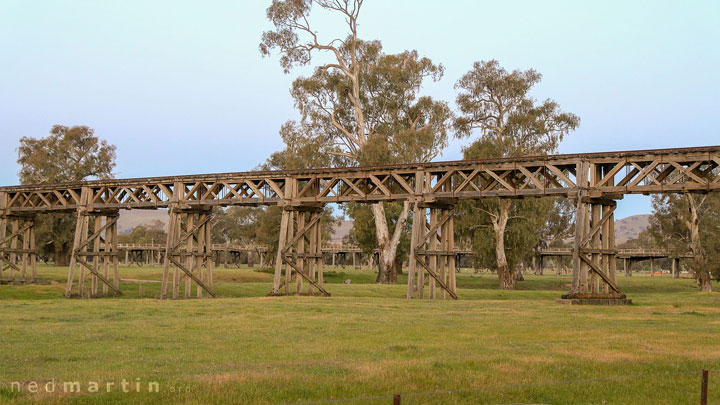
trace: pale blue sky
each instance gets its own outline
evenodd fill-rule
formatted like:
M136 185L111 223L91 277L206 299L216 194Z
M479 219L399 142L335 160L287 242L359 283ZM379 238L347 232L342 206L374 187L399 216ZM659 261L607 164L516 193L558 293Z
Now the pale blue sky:
M0 185L17 184L16 143L21 136L44 137L53 124L92 126L99 136L118 146L117 177L128 177L250 170L282 145L277 132L283 122L296 116L288 90L293 78L307 69L284 75L275 58L261 59L257 47L261 32L270 28L264 13L269 1L31 1L0 0ZM720 1L611 1L595 2L366 0L360 19L360 37L382 40L388 53L412 48L446 66L445 78L424 88L424 92L454 104L454 82L478 60L496 59L507 69L536 69L545 77L534 93L537 98L554 98L566 110L581 116L581 127L561 144L561 152L585 152L720 144L720 85L717 78L720 61ZM619 204L618 217L650 212L647 197L630 197ZM454 141L441 158L445 160L460 158L463 141ZM317 21L320 31L336 27L323 17Z

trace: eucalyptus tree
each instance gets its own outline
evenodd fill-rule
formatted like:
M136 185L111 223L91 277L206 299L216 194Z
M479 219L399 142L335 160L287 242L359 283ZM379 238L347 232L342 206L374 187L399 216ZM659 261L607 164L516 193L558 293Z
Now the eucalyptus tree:
M657 245L669 249L676 256L691 252L693 257L688 262L697 283L698 288L704 292L712 291L711 279L720 280L720 243L717 237L720 232L720 195L715 193L702 195L687 194L683 195L675 194L658 195L653 197L653 213L650 219L650 226L648 230Z
M463 151L465 159L495 158L551 154L556 153L561 140L579 125L579 118L574 114L562 112L555 101L548 99L538 102L530 96L530 91L541 79L541 75L533 70L507 72L496 60L475 62L472 70L461 77L455 86L458 91L456 102L460 113L455 120L456 137L466 138L477 134L477 139ZM514 289L518 276L517 267L531 252L541 235L543 229L548 227L547 217L552 210L557 208L550 199L484 199L479 201L463 202L459 207L461 214L458 228L472 241L476 256L484 264L497 270L501 289Z
M416 51L407 51L397 54L384 54L380 41L363 41L358 38L358 18L362 4L362 0L274 0L266 14L276 29L264 33L260 45L261 54L268 56L273 49L279 50L281 64L286 72L299 65L309 65L320 53L325 63L318 62L311 77L297 77L292 86L291 94L302 117L300 122L288 122L281 131L288 150L314 150L316 160L321 155L330 166L349 166L430 161L447 145L447 131L452 114L446 103L418 95L425 79L440 80L444 69L427 58L419 56ZM371 209L375 227L375 240L380 254L378 282L393 282L392 269L411 206L407 202L402 204L391 234L384 202L372 204ZM312 7L319 7L343 19L347 30L346 37L322 41L309 22Z
M86 126L75 126L71 127L56 125L51 128L49 136L42 138L22 137L19 142L17 162L20 166L19 177L21 184L76 182L88 179L103 179L112 178L115 165L116 147L95 136L93 129ZM42 253L54 255L55 265L68 265L75 223L75 218L69 213L53 213L39 216L36 221L36 230L37 245Z

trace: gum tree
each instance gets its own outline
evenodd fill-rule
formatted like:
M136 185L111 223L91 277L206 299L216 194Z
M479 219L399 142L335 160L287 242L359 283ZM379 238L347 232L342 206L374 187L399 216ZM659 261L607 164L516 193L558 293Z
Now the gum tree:
M533 70L507 72L496 60L475 62L473 69L460 78L455 87L458 91L456 102L460 113L455 122L456 136L463 138L477 136L476 140L463 151L465 159L498 158L557 153L559 142L579 125L579 118L573 114L562 112L556 102L549 99L538 102L530 96L530 91L541 79L541 75ZM466 214L460 217L459 226L473 242L473 248L484 263L497 269L501 289L514 289L519 275L517 267L537 243L541 235L542 229L548 226L546 219L552 209L558 209L550 199L533 200L486 199L461 203L460 211Z
M302 117L300 123L288 122L281 132L287 149L313 149L317 155L325 156L328 164L348 166L430 161L446 146L447 138L446 131L452 114L446 103L419 96L420 87L425 79L439 80L444 69L412 50L393 55L385 54L379 41L363 41L358 38L357 21L363 1L275 0L267 10L267 16L276 29L264 33L260 46L261 53L268 56L273 48L280 52L280 62L286 73L296 66L308 65L317 60L326 61L316 66L311 76L298 78L293 83L291 94ZM395 281L393 266L410 208L408 202L402 205L392 231L389 227L385 203L377 203L370 206L375 226L375 240L380 253L378 282L391 283ZM312 7L318 7L344 19L348 34L344 39L336 38L323 42L309 22Z
M711 278L720 279L720 245L716 236L720 233L720 195L714 193L702 195L687 194L683 195L675 194L658 195L653 197L653 213L650 219L650 226L648 230L656 245L665 247L677 256L686 253L692 253L693 258L686 261L695 277L698 288L703 292L712 292Z
M60 182L76 182L89 179L103 179L112 178L112 171L115 167L116 147L95 136L93 129L86 126L75 126L71 127L56 125L51 128L49 137L41 138L22 137L19 142L17 162L20 166L19 177L21 184L59 183ZM71 214L61 213L53 213L39 216L36 223L37 229L37 243L41 251L54 254L55 265L63 266L68 264L75 223L75 219Z

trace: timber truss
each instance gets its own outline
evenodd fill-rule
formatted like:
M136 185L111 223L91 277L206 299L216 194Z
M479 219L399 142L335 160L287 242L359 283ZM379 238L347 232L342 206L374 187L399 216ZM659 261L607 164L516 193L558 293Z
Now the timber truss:
M4 216L0 217L0 281L11 284L16 283L34 283L37 278L37 257L35 243L35 231L34 224L35 214L25 214ZM27 273L29 268L30 274Z
M321 232L320 221L323 211L322 207L286 207L282 212L279 242L274 275L273 288L270 295L312 295L331 296L324 288L321 242ZM305 292L303 288L304 281L308 284ZM283 266L285 273L283 277Z
M213 285L213 271L210 221L213 215L209 209L185 208L175 206L170 209L170 221L168 227L168 239L165 254L161 292L161 298L168 298L168 290L172 285L172 298L177 300L181 295L189 299L192 295L192 286L196 287L196 297L201 298L205 293L212 297L216 296ZM169 274L171 267L173 268L172 279Z
M576 237L573 252L573 283L568 298L624 299L614 279L615 248L612 225L616 202L626 194L673 193L704 193L720 190L720 146L707 147L560 155L367 167L355 167L290 171L265 171L96 181L62 184L25 185L0 188L0 210L3 220L0 232L6 232L11 217L57 211L76 212L79 219L104 212L104 225L94 225L95 232L105 235L113 230L105 227L118 209L145 209L170 208L170 220L163 281L162 298L167 297L170 283L169 266L174 266L172 296L180 297L179 283L185 279L184 296L189 297L190 287L196 284L198 293L213 296L212 264L209 260L209 212L213 206L234 206L278 205L284 208L272 294L287 294L303 292L303 283L307 283L307 293L329 295L323 287L319 227L320 208L329 203L372 203L388 201L409 201L415 209L408 297L422 297L426 278L431 298L440 295L455 297L452 251L452 207L459 199L518 198L552 196L574 199L577 205ZM94 243L101 236L89 235L85 219L77 226L67 294L72 290L73 269L79 265L115 293L120 293L117 282L94 270L96 258L107 256L116 260L116 251ZM12 240L0 243L4 266L11 262Z
M77 213L76 229L71 256L70 265L65 293L66 297L95 297L111 295L122 295L119 284L117 237L117 222L119 215L118 210L88 210L80 209ZM100 294L100 284L102 288L102 294ZM77 274L77 285L75 283Z
M453 205L434 202L430 204L416 203L414 208L408 280L407 298L423 298L425 286L425 272L428 276L429 298L435 299L440 298L445 299L447 295L456 300L455 259L453 222Z

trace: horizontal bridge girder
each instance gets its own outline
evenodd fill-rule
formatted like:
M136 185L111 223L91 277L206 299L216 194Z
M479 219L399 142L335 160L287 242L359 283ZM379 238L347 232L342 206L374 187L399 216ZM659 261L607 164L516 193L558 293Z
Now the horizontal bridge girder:
M5 214L29 212L70 211L80 208L91 210L118 209L154 209L180 205L189 209L217 206L244 205L269 205L302 206L349 202L371 203L375 202L409 200L414 201L555 196L576 196L581 192L594 197L673 192L707 192L720 189L720 177L716 169L720 164L720 146L709 147L542 156L468 161L438 162L388 166L338 168L291 171L265 171L116 180L103 180L74 183L0 187L0 194L5 194ZM577 177L578 167L589 164L590 172L599 173L591 179Z

